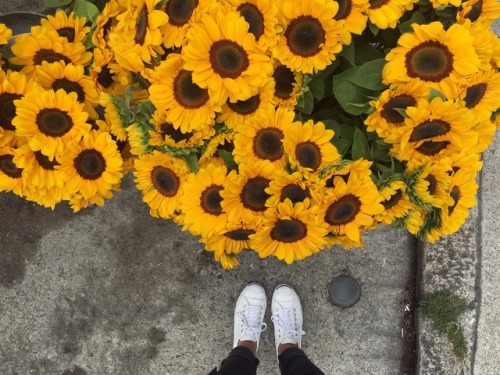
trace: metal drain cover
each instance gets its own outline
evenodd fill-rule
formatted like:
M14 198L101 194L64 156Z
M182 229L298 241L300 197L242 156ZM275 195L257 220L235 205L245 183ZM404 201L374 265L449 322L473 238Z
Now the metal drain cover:
M329 293L332 300L334 304L343 307L350 307L357 303L360 298L361 294L361 288L359 282L355 279L349 276L344 275L340 275L334 279L331 283L329 287Z

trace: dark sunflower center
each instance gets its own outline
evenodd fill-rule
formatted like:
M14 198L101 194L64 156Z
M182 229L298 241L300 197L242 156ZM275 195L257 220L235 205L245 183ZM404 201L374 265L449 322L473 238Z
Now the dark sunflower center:
M59 90L57 89L62 89L67 93L75 92L77 94L77 98L78 102L83 103L85 99L85 94L84 90L81 85L77 82L71 81L65 78L61 78L55 80L52 85L52 89L55 91Z
M307 188L303 188L297 184L289 184L284 187L281 192L280 199L281 202L284 202L287 198L291 200L292 203L296 203L304 201L304 199L309 198L311 198L311 196L308 189Z
M337 3L338 1L339 8L337 13L334 18L336 20L342 20L347 18L350 14L352 10L353 5L351 0L338 0Z
M102 28L103 38L106 38L111 28L112 24L112 19L108 19L108 20L104 25Z
M135 43L142 45L144 42L147 34L148 22L148 11L146 6L143 6L143 7L140 13L136 22L136 31L134 39Z
M65 37L70 43L74 42L75 36L75 29L71 27L64 27L57 29L58 36Z
M158 192L162 195L166 197L172 197L176 195L180 186L180 179L174 171L169 168L160 166L155 166L151 173L151 180L154 186Z
M223 190L223 186L213 184L206 188L202 193L200 199L201 208L207 213L215 216L219 216L223 212L222 208L221 203L223 199L220 194L220 191Z
M41 65L43 61L45 61L49 63L59 62L61 60L65 62L66 64L70 64L72 62L71 59L64 55L56 52L50 49L39 49L41 50L37 51L33 58L34 65Z
M48 136L55 137L60 137L70 131L73 125L72 119L67 113L60 110L56 108L43 108L37 115L36 119L36 123L40 132Z
M482 12L482 8L483 2L484 1L480 0L474 4L469 12L469 13L464 17L469 19L473 22L477 21L477 20L480 16Z
M113 81L112 74L110 68L106 65L101 68L101 72L98 73L97 78L98 83L103 87L107 89L108 88L112 85Z
M325 221L331 225L344 225L354 220L356 216L359 212L361 207L361 203L358 197L351 194L347 194L329 206L326 212L325 217Z
M302 221L295 219L278 219L270 233L271 238L275 241L283 242L288 243L298 242L299 241L307 236L307 227Z
M255 177L249 179L244 186L240 195L241 202L245 207L254 211L264 211L266 208L265 204L266 200L271 196L264 191L269 185L270 180L262 177Z
M391 196L391 198L382 202L382 204L386 210L387 210L395 206L399 202L402 197L402 191L400 190L398 190L395 194Z
M473 108L478 104L480 103L486 92L487 88L487 84L485 83L480 83L467 88L466 95L464 99L466 104L467 109L468 108Z
M273 74L273 78L275 82L275 96L281 99L286 99L290 98L293 92L295 80L295 77L292 70L285 66L278 66L275 70Z
M234 103L228 102L228 107L233 111L241 115L249 115L253 113L259 108L260 102L260 95L258 94L254 96L253 96L246 100L241 100Z
M384 119L390 123L397 124L401 124L404 120L404 116L395 109L405 109L416 104L416 99L409 95L403 94L390 99L383 107L383 110L381 111L381 115Z
M460 188L458 186L454 186L451 191L450 194L454 202L452 206L448 207L448 214L451 215L456 207L461 196Z
M434 195L436 191L437 184L437 180L433 175L429 175L423 180L425 180L430 183L429 184L427 188L430 195Z
M383 6L389 2L391 0L369 0L370 5L370 9L373 10L381 8Z
M415 47L407 53L405 63L408 75L412 78L419 78L424 81L438 82L449 76L453 68L454 57L446 45L436 41L426 41Z
M164 123L160 125L162 137L163 137L167 136L175 141L176 143L181 141L188 140L193 134L192 132L182 133L181 129L177 129L170 123Z
M92 149L83 150L74 160L74 166L80 176L85 179L90 180L95 180L99 178L106 169L106 163L105 159L102 154L98 150Z
M231 141L227 140L223 143L225 144L218 144L218 146L216 148L217 151L219 150L223 150L228 152L231 153L234 151L234 143ZM218 153L219 152L217 152L215 154L217 157Z
M285 37L287 41L287 44L291 52L302 57L310 57L316 55L321 50L321 46L324 42L326 33L318 19L308 15L304 15L296 18L289 24L285 33Z
M428 156L432 156L438 153L445 148L451 143L447 141L433 142L435 141L426 141L420 146L416 148L417 151L423 154Z
M229 40L220 40L213 43L209 52L211 65L214 72L224 78L229 78L234 79L240 76L240 74L246 70L249 65L249 61L247 53L240 45L233 41Z
M349 181L350 171L349 173L341 175L334 175L327 179L325 183L325 185L327 188L331 188L335 187L334 181L335 177L341 177L347 185L348 179Z
M307 141L308 142L303 142L296 145L295 153L298 162L302 167L307 168L311 168L313 172L318 169L321 163L322 159L321 151L317 145L313 142Z
M262 159L267 159L273 161L280 159L283 155L282 144L283 135L282 131L276 128L264 128L259 131L256 135L253 142L253 150L256 156Z
M169 17L169 23L175 26L180 27L184 25L188 22L197 6L198 6L198 0L169 0L166 5L165 10Z
M253 234L256 232L254 230L248 229L238 229L236 230L235 230L224 233L224 235L232 240L237 241L246 241L249 239L249 235Z
M177 76L174 81L174 86L173 90L176 101L182 106L189 109L194 109L202 107L209 99L208 90L201 88L192 81L192 72L185 70L181 70Z
M22 169L18 168L17 167L14 163L13 160L13 155L0 155L0 171L1 171L6 175L14 179L21 178L22 174Z
M12 124L12 120L16 115L16 108L13 101L19 99L23 96L19 94L7 93L2 93L0 96L0 127L6 130L14 131L15 127Z
M414 128L410 137L410 142L417 142L426 139L444 135L448 133L451 129L450 124L442 120L436 119L437 120L432 120L424 122L420 124L415 128Z
M254 4L248 3L242 3L237 9L249 25L249 32L253 34L258 41L264 32L264 17L260 10Z
M50 160L47 156L43 154L39 151L35 151L37 152L34 152L35 157L38 163L43 169L48 170L54 170L56 165L61 165L54 159L55 160Z

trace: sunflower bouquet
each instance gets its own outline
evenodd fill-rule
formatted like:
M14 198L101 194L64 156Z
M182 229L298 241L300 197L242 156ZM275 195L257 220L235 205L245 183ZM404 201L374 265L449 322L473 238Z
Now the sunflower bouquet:
M490 27L500 14L500 4L495 0L122 0L112 0L96 5L86 1L48 0L47 5L66 6L31 28L31 33L14 37L5 25L0 24L0 46L14 40L0 72L0 191L8 191L50 208L66 200L75 212L92 204L101 206L119 188L124 174L131 172L152 216L172 220L197 237L227 270L238 265L237 255L244 250L254 250L261 258L273 256L292 264L334 244L347 248L363 247L363 233L380 225L398 226L431 243L460 229L475 202L476 178L482 166L481 153L488 148L500 123L500 42Z

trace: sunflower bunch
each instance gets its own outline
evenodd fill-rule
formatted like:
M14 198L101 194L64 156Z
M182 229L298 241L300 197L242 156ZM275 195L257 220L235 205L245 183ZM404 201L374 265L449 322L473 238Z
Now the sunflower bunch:
M126 169L133 169L136 183L153 216L173 220L200 240L225 269L238 266L237 256L244 250L253 250L262 258L273 256L288 263L305 258L329 246L363 247L363 233L380 225L396 225L429 242L459 230L474 203L482 152L488 148L500 123L500 43L490 26L500 16L500 5L494 0L302 0L109 0L89 27L81 17L68 24L61 15L54 32L43 25L32 30L29 46L14 46L12 63L19 64L27 85L40 86L58 98L62 113L51 114L41 139L25 123L29 88L8 92L15 114L10 130L2 124L5 155L0 170L18 177L17 193L23 194L26 186L49 180L64 187L63 200L72 189L86 190L86 197L74 192L73 206L102 203L88 198L91 172L119 163L104 151L122 143L133 157L125 160ZM15 154L24 148L41 153L37 157L65 177L24 178L26 167ZM73 118L69 108L80 113L82 126L73 135L54 140L62 119ZM100 198L109 198L111 188L118 188L119 179L106 178L94 185ZM84 159L83 155L94 156L84 162L83 183L73 181L82 175L74 161ZM58 88L73 87L65 92L55 91L55 76L66 79ZM70 136L79 139L79 148L65 141ZM32 102L42 94L33 94Z

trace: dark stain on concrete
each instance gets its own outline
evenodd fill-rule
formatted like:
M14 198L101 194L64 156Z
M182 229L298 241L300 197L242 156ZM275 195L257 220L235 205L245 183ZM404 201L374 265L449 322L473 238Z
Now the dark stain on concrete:
M153 327L147 332L147 336L150 341L153 345L157 345L165 341L166 339L166 331L160 328L154 327Z
M40 358L32 361L29 368L30 374L47 375L51 375L55 373L56 373L56 367L55 362L47 358Z
M63 372L62 375L87 375L87 371L80 367L76 365L71 369L68 369Z

